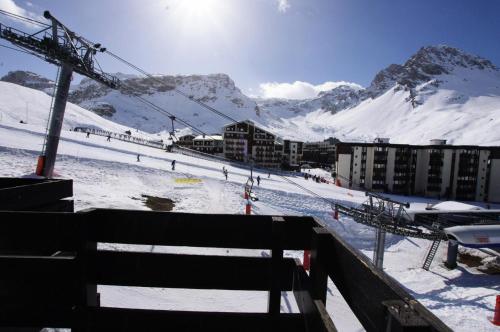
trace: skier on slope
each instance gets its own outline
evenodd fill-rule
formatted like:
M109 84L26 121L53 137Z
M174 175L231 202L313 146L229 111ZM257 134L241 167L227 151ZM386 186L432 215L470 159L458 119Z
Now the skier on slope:
M257 176L257 183L259 187L260 185L260 176Z
M173 160L171 164L172 168L172 170L175 170L175 166L176 160Z
M140 156L138 153L137 158L137 162L140 162Z

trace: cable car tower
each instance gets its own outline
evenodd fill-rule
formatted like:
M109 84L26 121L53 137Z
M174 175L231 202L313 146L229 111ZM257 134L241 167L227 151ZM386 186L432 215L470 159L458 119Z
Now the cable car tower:
M37 174L48 178L52 177L63 120L72 76L73 72L86 76L113 89L119 89L120 83L118 79L94 67L94 57L97 53L107 51L99 44L94 44L76 34L51 15L49 11L44 11L44 17L52 22L47 27L33 34L29 34L6 25L0 24L0 37L24 49L48 62L60 66L57 82L57 88L53 99L46 138L42 153L38 161Z

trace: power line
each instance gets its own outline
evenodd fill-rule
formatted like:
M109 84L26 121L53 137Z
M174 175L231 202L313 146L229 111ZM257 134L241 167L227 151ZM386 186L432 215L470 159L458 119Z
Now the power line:
M13 13L3 10L0 9L0 14L22 21L27 22L25 23L30 23L44 27L50 27L50 25L46 23L41 22L31 18Z

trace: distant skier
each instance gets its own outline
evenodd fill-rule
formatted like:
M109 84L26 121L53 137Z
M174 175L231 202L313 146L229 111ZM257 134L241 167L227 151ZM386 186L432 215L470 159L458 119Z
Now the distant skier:
M140 162L140 156L138 153L137 158L137 162Z
M228 173L227 169L224 169L224 173L226 181L228 178Z
M269 171L268 176L269 179L271 175L271 174Z
M108 134L107 139L107 141L110 141L111 137L111 134Z
M175 169L176 160L173 160L171 164L172 168L172 170L176 170Z
M257 176L257 183L259 187L260 185L260 176Z
M90 131L87 131L86 134L86 138L89 138L90 134Z

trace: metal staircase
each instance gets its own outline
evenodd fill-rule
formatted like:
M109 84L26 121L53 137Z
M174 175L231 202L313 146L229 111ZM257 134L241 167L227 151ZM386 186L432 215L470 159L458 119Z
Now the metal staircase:
M424 263L422 268L428 271L440 245L441 239L438 239L434 240L428 252Z

